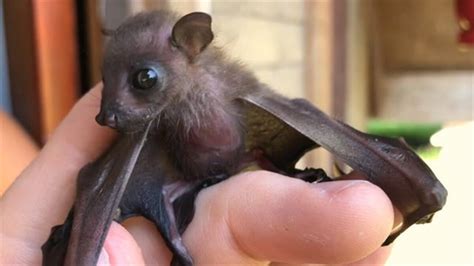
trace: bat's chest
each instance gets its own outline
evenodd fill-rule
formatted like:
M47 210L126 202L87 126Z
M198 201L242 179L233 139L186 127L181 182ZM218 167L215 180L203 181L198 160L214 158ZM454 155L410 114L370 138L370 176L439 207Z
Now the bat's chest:
M209 177L210 175L227 174L233 174L237 165L236 165L243 153L243 144L242 131L238 125L238 121L230 117L222 119L216 119L201 127L191 129L186 142L182 143L182 154L181 158L177 158L182 169L187 175L199 178Z
M200 155L217 152L224 152L228 151L233 150L242 145L240 130L236 126L229 123L217 123L207 127L199 128L191 130L190 137L186 144L191 148L190 152Z

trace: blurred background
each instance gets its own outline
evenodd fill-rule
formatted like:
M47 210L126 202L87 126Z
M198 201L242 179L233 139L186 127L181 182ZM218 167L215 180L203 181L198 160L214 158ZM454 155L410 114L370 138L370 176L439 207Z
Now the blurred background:
M387 265L412 264L473 264L473 183L474 171L473 144L474 40L474 0L303 0L299 1L201 0L184 1L162 0L0 0L0 152L0 195L30 161L77 99L101 79L101 63L104 40L100 29L114 29L127 17L142 10L170 9L182 14L194 11L203 11L212 14L217 46L222 46L230 56L243 62L263 81L284 95L309 99L322 110L358 129L381 135L403 137L428 163L450 192L445 209L435 216L432 225L414 226L398 239ZM331 170L333 159L326 153L319 151L308 154L303 163Z

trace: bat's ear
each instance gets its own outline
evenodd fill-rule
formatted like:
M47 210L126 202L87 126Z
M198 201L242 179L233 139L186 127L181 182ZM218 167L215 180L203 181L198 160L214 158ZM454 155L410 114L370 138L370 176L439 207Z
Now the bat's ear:
M177 47L183 52L184 52L192 63L195 57L205 49L213 39L214 36L211 27L212 18L208 14L200 12L193 12L182 17L174 26L172 32L172 44Z

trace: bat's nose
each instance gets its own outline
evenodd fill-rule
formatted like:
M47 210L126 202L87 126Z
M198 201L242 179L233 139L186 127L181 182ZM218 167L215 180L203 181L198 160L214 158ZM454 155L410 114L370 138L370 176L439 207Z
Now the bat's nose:
M118 123L118 119L116 114L114 112L101 110L97 116L96 115L96 120L99 124L104 126L108 126L115 129L116 128L117 128Z

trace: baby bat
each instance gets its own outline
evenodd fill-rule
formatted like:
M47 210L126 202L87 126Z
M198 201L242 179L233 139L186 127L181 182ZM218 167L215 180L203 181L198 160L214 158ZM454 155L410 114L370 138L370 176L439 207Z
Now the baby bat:
M388 244L414 223L430 222L433 214L445 205L447 192L429 168L403 141L370 135L360 132L341 122L331 119L304 99L288 99L273 92L240 65L227 59L222 51L212 45L211 17L205 13L195 12L179 18L166 10L137 14L114 30L106 47L103 65L103 89L100 113L95 117L98 123L120 131L120 137L110 149L96 161L85 166L79 173L75 203L64 224L53 228L49 239L43 246L43 265L92 265L96 263L112 220L122 221L128 217L140 215L154 222L173 254L172 265L192 265L193 261L180 237L194 215L194 200L199 191L237 173L254 162L264 169L312 182L331 181L321 169L295 170L295 163L309 150L322 147L357 171L365 175L367 180L382 188L403 216L403 226L383 243Z

